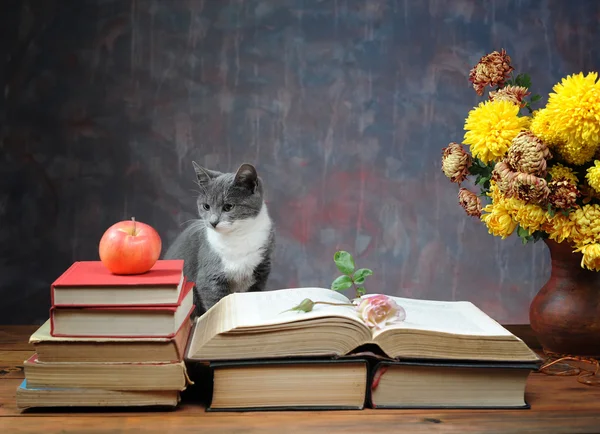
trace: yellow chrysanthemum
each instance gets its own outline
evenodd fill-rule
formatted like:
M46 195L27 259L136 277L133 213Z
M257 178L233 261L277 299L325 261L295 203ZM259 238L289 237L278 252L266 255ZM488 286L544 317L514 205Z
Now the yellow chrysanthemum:
M489 193L487 195L492 198L492 202L497 202L504 199L504 197L502 193L498 187L496 182L493 180L491 180L490 183Z
M568 163L575 165L582 165L593 159L598 147L595 145L584 145L577 143L565 142L567 143L555 146L554 148L559 157Z
M514 137L528 126L530 121L529 117L519 117L519 106L508 101L502 100L482 102L475 108L470 111L464 126L465 132L463 143L470 146L471 152L474 156L486 163L502 159L508 150Z
M587 169L586 179L589 186L593 188L596 192L600 192L600 160L595 160L593 166Z
M486 224L489 233L495 236L499 236L504 239L511 235L517 227L517 222L512 218L507 209L505 201L501 200L500 201L487 205L483 210L486 214L481 215L481 220Z
M600 271L600 243L594 243L592 244L588 244L577 249L576 251L580 251L583 255L581 263L581 267L587 268L593 271Z
M542 227L542 228L548 235L550 239L560 243L572 237L576 228L575 222L567 216L561 213L557 213L552 216L546 213L546 221Z
M516 211L516 213L513 218L519 223L522 228L526 229L531 233L532 233L540 229L547 219L545 210L538 205L526 203L513 197L509 202L511 207Z
M513 197L508 199L504 200L503 204L510 216L525 229L526 229L531 233L541 229L547 219L546 211L538 205L527 203L517 198Z
M570 168L563 165L559 163L556 163L548 169L548 173L552 176L552 180L565 180L572 184L576 186L578 183L577 173Z
M585 245L600 242L600 205L596 204L588 204L576 210L570 214L570 218L576 223L577 234L571 237L576 245Z
M582 72L567 76L553 87L554 92L549 94L548 102L545 108L545 115L549 124L549 129L559 134L565 143L577 144L585 148L591 146L595 148L600 141L600 84L597 80L598 76L597 72L591 72L584 76Z
M542 140L549 146L552 147L556 145L561 143L560 135L555 132L551 127L549 119L548 112L546 109L540 109L532 112L532 118L530 126L530 131Z

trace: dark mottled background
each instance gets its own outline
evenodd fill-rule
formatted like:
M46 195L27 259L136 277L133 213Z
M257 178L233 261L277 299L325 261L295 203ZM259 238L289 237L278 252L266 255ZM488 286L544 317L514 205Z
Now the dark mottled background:
M599 1L355 0L95 0L4 0L0 7L1 48L0 93L0 323L40 323L48 317L50 283L74 260L97 259L97 244L104 230L114 222L133 216L156 227L166 245L186 221L194 217L195 197L191 159L218 170L234 170L241 162L253 162L265 180L271 213L278 227L278 244L269 288L329 284L337 274L331 256L340 247L357 254L358 265L375 269L368 291L424 298L472 300L500 322L527 322L528 304L549 273L548 255L543 244L522 247L517 238L502 241L489 235L477 220L466 217L456 201L457 189L440 172L441 148L451 141L461 141L464 116L479 101L467 82L468 71L483 54L505 47L519 70L534 76L533 90L546 96L553 83L568 73L598 68Z

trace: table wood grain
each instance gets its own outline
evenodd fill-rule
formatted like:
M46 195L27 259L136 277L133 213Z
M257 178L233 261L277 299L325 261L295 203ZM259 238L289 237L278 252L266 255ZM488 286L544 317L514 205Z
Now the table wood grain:
M551 377L538 373L531 373L527 383L526 398L532 407L528 410L407 410L315 411L224 413L207 413L202 405L192 399L184 399L176 410L161 412L126 410L117 412L72 410L66 411L49 410L28 412L20 412L15 406L15 391L23 378L22 363L34 351L27 341L35 326L0 326L0 433L40 433L87 434L94 433L169 434L193 432L294 433L374 433L384 432L433 433L437 432L470 433L600 433L600 387L583 386L573 377ZM537 344L528 326L506 326L536 350Z

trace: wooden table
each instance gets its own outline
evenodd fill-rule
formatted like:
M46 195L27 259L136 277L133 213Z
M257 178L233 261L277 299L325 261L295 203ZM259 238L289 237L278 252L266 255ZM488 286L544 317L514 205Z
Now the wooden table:
M158 412L125 411L116 413L75 411L67 412L47 411L43 412L21 413L15 406L15 390L23 379L22 362L34 352L27 342L35 327L27 326L0 326L0 434L37 433L74 433L79 434L96 433L175 434L207 432L311 433L323 432L366 433L393 432L417 433L446 432L469 433L474 432L497 433L600 433L600 387L592 387L579 384L575 377L552 377L533 372L528 379L526 394L532 409L511 411L469 410L385 410L294 412L220 413L206 413L200 404L183 401L176 411ZM520 336L533 348L538 347L526 326L506 326Z

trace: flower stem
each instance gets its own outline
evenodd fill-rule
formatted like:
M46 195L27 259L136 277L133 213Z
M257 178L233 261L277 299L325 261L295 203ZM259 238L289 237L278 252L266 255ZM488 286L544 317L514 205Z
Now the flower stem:
M350 303L351 304L345 303L336 303L320 301L318 301L314 302L315 306L317 304L322 304L336 306L354 306L354 304Z

